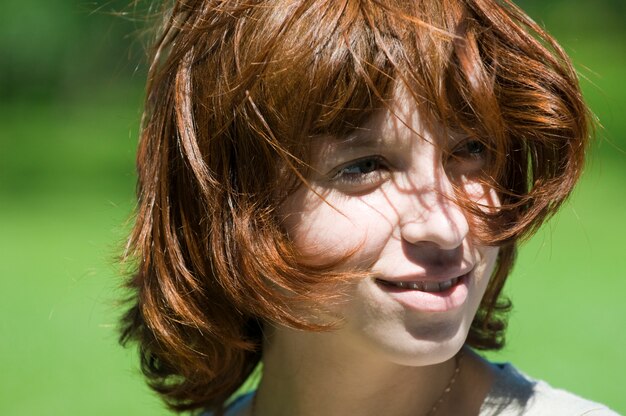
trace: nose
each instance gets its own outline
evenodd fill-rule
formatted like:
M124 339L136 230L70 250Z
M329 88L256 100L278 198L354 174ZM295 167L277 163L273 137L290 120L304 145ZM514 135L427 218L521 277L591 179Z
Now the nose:
M402 239L411 244L416 245L423 243L431 243L443 250L451 250L461 246L469 232L469 224L465 213L455 200L452 184L444 173L437 181L405 193L404 197L410 199L400 219L400 232Z

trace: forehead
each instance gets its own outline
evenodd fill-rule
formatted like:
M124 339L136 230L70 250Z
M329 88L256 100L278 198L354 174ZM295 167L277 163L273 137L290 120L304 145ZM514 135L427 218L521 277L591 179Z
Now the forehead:
M441 136L442 128L430 119L424 116L424 109L406 88L396 88L393 99L389 100L380 108L372 113L363 125L356 127L345 134L325 134L311 139L311 157L331 157L333 153L340 151L349 151L353 149L368 149L393 148L404 149L417 139L432 141L437 136Z

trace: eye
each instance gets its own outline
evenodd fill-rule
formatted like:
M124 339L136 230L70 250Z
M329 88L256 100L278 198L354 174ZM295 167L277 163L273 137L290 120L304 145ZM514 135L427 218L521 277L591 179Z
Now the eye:
M344 187L356 192L365 190L381 183L386 180L390 172L389 167L382 157L378 156L369 156L348 163L337 169L330 180L340 187Z
M476 181L489 180L490 176L490 162L492 153L488 145L480 140L469 138L458 143L451 151L445 164L448 175L452 178L464 178L467 180Z
M368 174L375 171L379 169L381 165L379 158L375 157L371 157L356 161L342 168L337 172L336 176L359 176Z
M478 140L471 140L471 139L463 142L458 146L454 150L452 154L458 158L468 158L466 157L475 158L481 158L486 155L487 151L485 144Z
M487 166L490 152L486 144L479 140L473 139L467 139L458 144L452 151L446 165L454 172L467 175L468 174L480 174Z

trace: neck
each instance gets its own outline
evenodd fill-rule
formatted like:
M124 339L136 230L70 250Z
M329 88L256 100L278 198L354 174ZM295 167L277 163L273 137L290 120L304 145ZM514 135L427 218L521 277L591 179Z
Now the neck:
M450 406L446 405L447 396L440 400L456 371L457 363L455 356L439 364L420 366L407 366L394 363L364 351L346 350L337 344L332 332L326 333L297 332L280 327L272 336L272 341L264 346L264 375L257 393L254 416L306 416L359 414L364 416L384 414L388 416L433 415L432 408L437 408L437 415L443 415ZM280 331L290 331L289 336L280 336ZM452 387L456 389L460 383L458 379ZM446 396L453 395L451 390Z

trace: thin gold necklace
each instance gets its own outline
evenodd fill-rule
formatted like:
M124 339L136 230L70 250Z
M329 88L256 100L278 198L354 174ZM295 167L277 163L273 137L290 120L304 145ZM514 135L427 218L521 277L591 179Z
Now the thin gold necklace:
M434 416L438 410L441 405L449 395L452 390L453 386L457 379L460 372L460 368L463 355L462 349L455 357L455 369L446 387L441 394L439 398L435 403L426 416Z
M448 383L436 402L426 415L427 416L434 416L437 412L439 408L449 395L457 379L460 372L461 363L463 358L463 351L461 350L455 357L455 368L453 373ZM254 416L256 415L256 394L252 397L251 410L251 415Z

